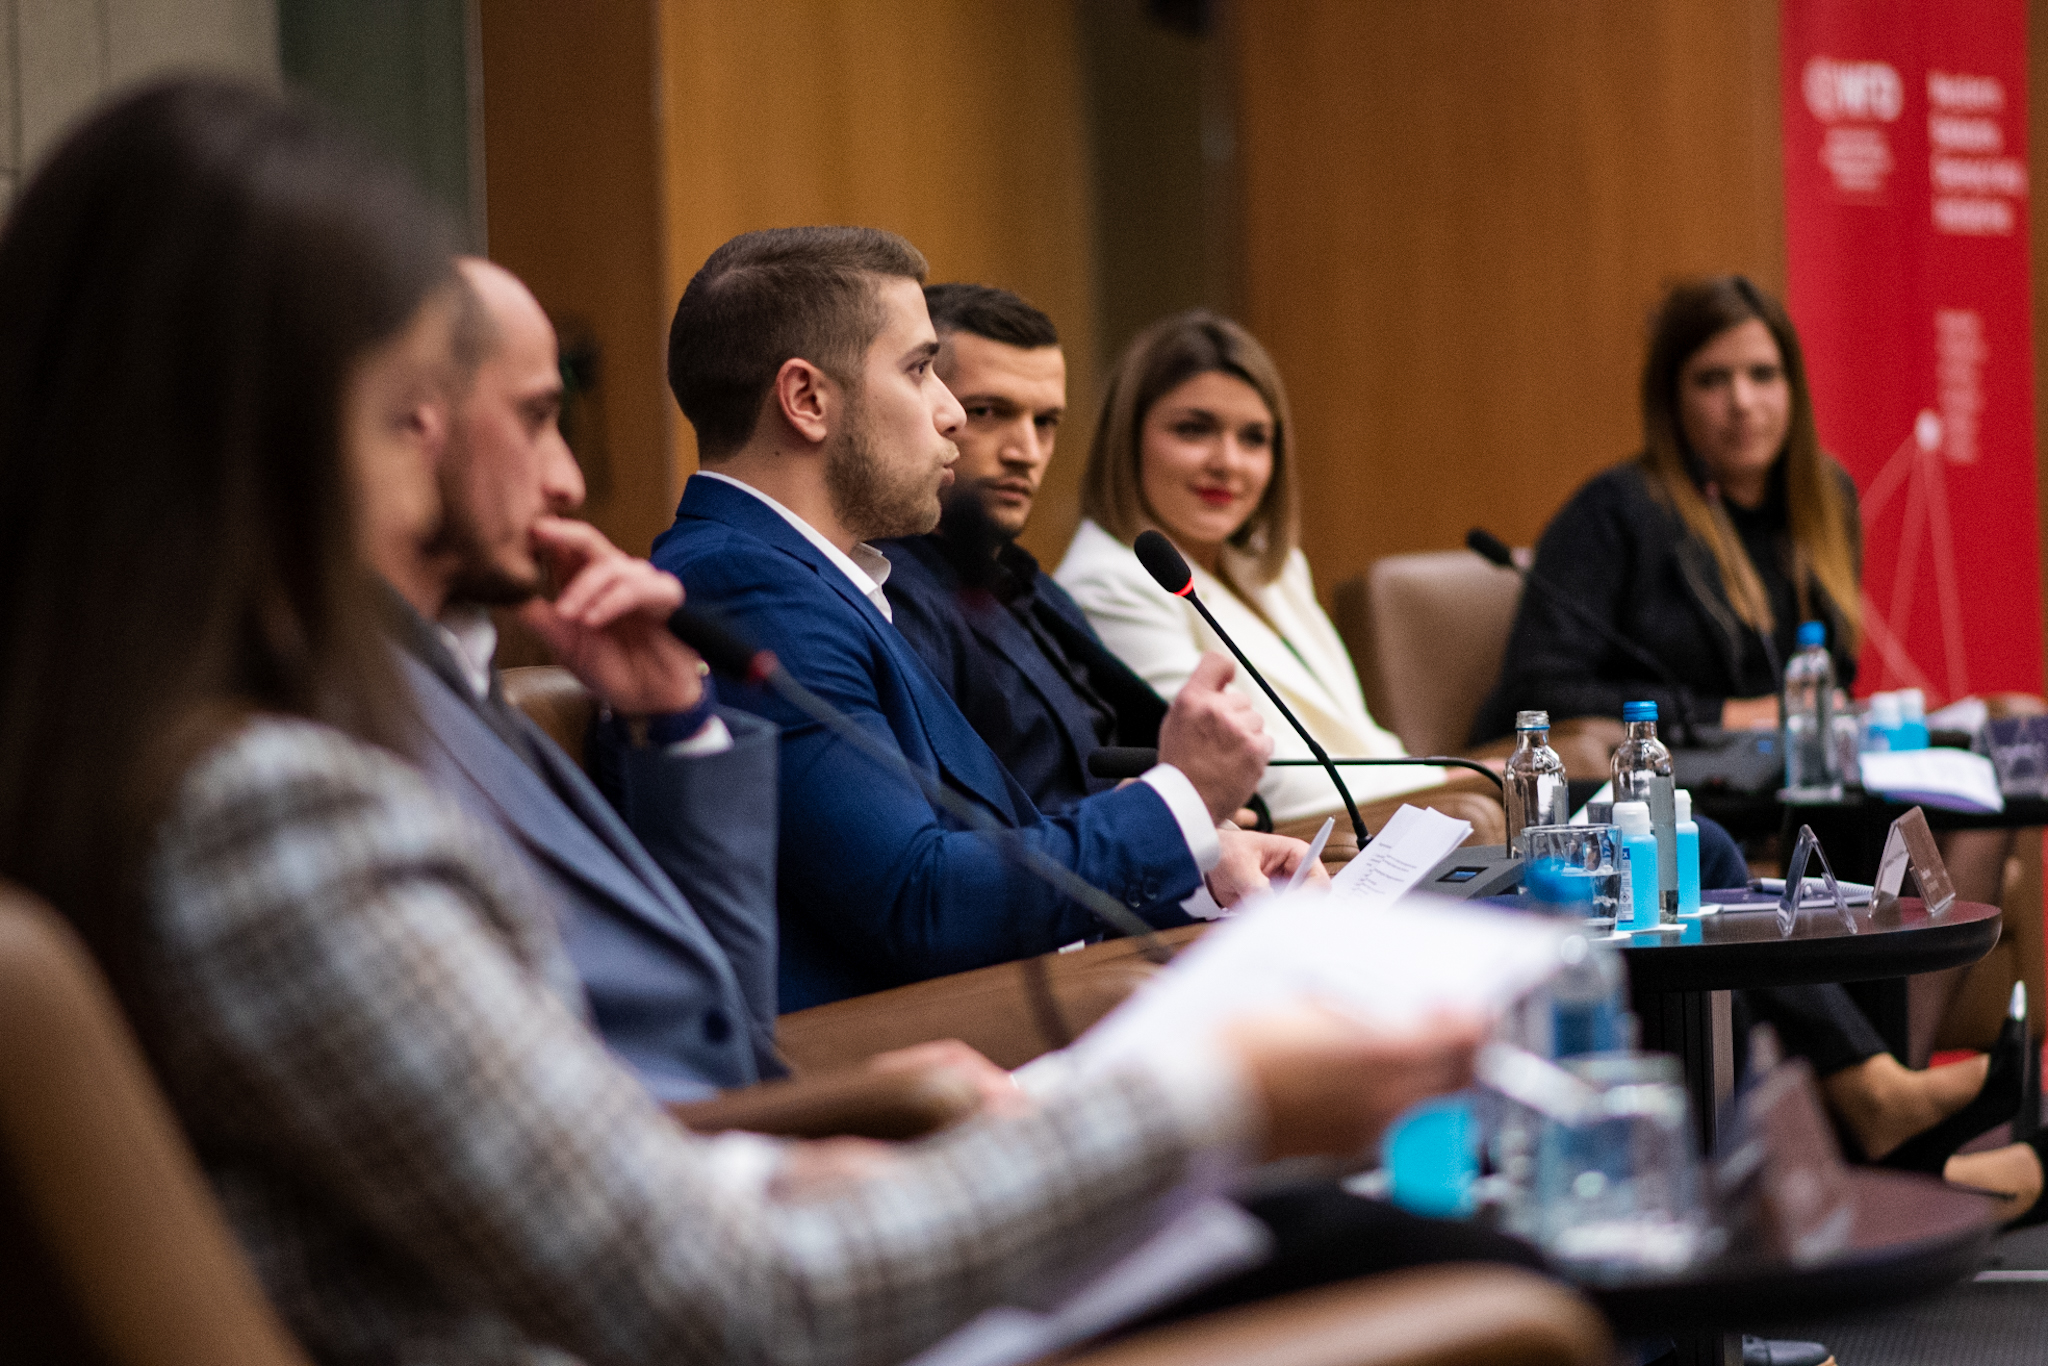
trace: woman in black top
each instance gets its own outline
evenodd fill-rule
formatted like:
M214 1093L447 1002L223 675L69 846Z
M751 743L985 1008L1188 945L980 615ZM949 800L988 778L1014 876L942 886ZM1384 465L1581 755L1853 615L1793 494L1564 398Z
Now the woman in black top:
M1819 446L1797 333L1780 303L1740 275L1682 283L1670 290L1655 316L1642 381L1644 451L1589 481L1554 518L1539 542L1534 571L1664 666L1654 673L1543 591L1524 593L1508 645L1501 679L1474 726L1479 742L1512 732L1516 710L1544 709L1554 718L1620 715L1623 701L1654 698L1663 717L1728 728L1776 727L1782 671L1800 621L1822 620L1839 682L1852 683L1861 639L1860 527L1854 484ZM2015 1208L2026 1209L2040 1189L2040 1164L2026 1144L1955 1159L1955 1148L2016 1113L2021 1058L1978 1059L1923 1071L1906 1069L1839 985L1738 992L1748 1016L1773 1022L1790 1050L1810 1060L1844 1132L1868 1157L2015 1194Z
M1665 665L1661 675L1614 646L1546 592L1524 593L1507 649L1502 678L1474 725L1478 741L1511 734L1518 709L1545 709L1554 718L1619 715L1624 700L1657 699L1662 717L1730 727L1776 726L1779 677L1801 620L1825 622L1838 680L1852 682L1860 639L1860 525L1853 482L1819 446L1796 333L1781 306L1742 276L1724 276L1675 286L1656 315L1642 381L1645 446L1638 458L1597 475L1559 512L1540 540L1534 571Z

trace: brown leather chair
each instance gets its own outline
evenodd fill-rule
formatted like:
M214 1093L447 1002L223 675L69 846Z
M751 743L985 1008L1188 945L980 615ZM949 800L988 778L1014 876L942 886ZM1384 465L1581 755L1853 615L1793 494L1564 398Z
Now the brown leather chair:
M552 665L507 668L500 672L505 701L524 712L580 766L588 770L587 743L589 729L596 712L596 700L568 669Z
M302 1366L306 1359L271 1312L96 966L67 925L38 904L0 884L0 1187L16 1206L0 1225L0 1356L12 1360L107 1362L125 1366L170 1366L201 1362L226 1366Z
M308 1366L258 1286L97 968L70 928L36 901L0 883L0 1198L0 1361L128 1366ZM1345 1283L1156 1329L1060 1359L1072 1366L1223 1366L1224 1362L1279 1366L1600 1366L1610 1349L1604 1325L1584 1301L1542 1278L1507 1268L1444 1267Z

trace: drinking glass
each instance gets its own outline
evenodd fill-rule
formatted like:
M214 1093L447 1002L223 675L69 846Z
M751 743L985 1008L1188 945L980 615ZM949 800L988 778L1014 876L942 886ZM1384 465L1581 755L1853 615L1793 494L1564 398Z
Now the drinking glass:
M1612 927L1616 919L1620 890L1617 826L1616 825L1547 825L1526 827L1523 836L1529 871L1525 878L1533 894L1552 905L1560 914L1571 914L1596 927Z
M1707 1250L1710 1233L1689 1103L1678 1058L1667 1054L1631 1052L1595 1054L1560 1061L1593 1090L1577 1123L1546 1118L1538 1140L1536 1184L1539 1239L1555 1262L1588 1279L1609 1281L1684 1270Z

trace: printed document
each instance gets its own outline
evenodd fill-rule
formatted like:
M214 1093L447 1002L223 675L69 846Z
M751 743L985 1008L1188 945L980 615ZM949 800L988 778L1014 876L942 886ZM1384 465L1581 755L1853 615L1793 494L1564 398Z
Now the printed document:
M1361 853L1352 859L1334 878L1329 896L1332 903L1356 910L1377 910L1390 906L1470 836L1472 825L1430 809L1402 805Z

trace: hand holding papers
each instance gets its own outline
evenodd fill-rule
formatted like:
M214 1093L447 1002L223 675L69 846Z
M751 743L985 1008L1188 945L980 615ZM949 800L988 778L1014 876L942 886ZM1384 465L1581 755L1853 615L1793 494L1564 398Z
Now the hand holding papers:
M1354 910L1374 910L1388 907L1417 884L1423 876L1463 843L1473 830L1471 824L1432 810L1403 805L1361 854L1352 859L1333 879L1330 902Z
M1233 1025L1315 1003L1392 1035L1415 1037L1446 1014L1488 1020L1555 971L1566 930L1557 923L1416 896L1371 910L1317 890L1271 896L1213 929L1069 1049L1033 1064L1029 1092L1056 1089L1064 1073L1140 1057L1182 1056L1192 1049L1219 1047ZM1008 1366L1042 1357L1259 1259L1261 1229L1240 1213L1213 1201L1189 1204L1184 1190L1170 1221L1140 1248L1053 1307L1010 1306L989 1311L917 1360L912 1366ZM1324 1076L1323 1103L1341 1077ZM1436 853L1418 865L1426 870L1442 855Z
M1558 946L1571 930L1556 921L1489 911L1418 895L1362 914L1342 897L1302 892L1273 898L1214 928L1069 1049L1076 1066L1099 1065L1159 1049L1184 1050L1193 1039L1214 1038L1222 1021L1302 1001L1319 1002L1389 1032L1410 1032L1442 1013L1491 1018L1548 977L1558 967Z

